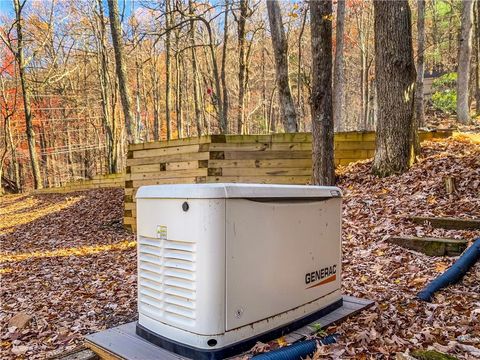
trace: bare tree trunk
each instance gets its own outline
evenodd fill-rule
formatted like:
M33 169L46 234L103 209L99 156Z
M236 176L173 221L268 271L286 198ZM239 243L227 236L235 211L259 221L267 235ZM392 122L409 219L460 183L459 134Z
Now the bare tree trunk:
M311 110L312 112L312 156L313 174L312 179L314 185L335 185L334 159L334 134L332 92L332 22L330 19L332 15L332 0L310 1L311 21L312 81Z
M145 63L146 62L142 61L141 72L141 98L142 98L145 105L144 114L144 119L143 123L144 127L143 129L144 133L144 138L141 140L144 142L149 142L150 140L150 111L151 107L149 106L147 88L147 83L145 73Z
M159 80L157 70L157 55L154 53L156 49L153 49L152 60L151 77L152 85L153 107L153 133L154 141L159 141L161 137L160 134L160 94L159 85L160 87Z
M269 124L270 123L267 109L266 82L266 57L265 34L265 30L263 30L262 35L262 50L261 54L262 82L262 111L264 124L266 134L270 133L270 129Z
M190 22L190 41L192 61L192 71L194 104L194 108L195 118L197 130L197 136L202 136L202 124L203 122L200 107L200 99L198 79L198 73L196 53L195 46L195 26L193 18L194 12L193 0L189 0L189 14L192 19Z
M439 53L439 44L441 43L439 40L440 37L438 28L438 24L439 24L437 11L436 0L432 0L431 2L425 4L430 6L430 10L432 15L432 25L431 29L432 45L433 50L435 53ZM438 60L434 59L433 67L438 69Z
M135 122L136 126L135 130L137 135L138 142L142 139L141 129L142 131L141 104L141 95L140 74L142 65L137 52L135 58L135 77L136 81L135 88Z
M475 34L476 32L475 41L476 47L475 56L476 60L475 83L475 88L476 110L476 115L480 114L480 1L478 0L476 2L475 15L476 21Z
M181 88L182 98L186 99L184 100L180 106L183 108L183 103L188 104L189 104L189 98L190 100L188 88L189 82L188 72L186 70L185 60L183 56L182 55L180 63L182 71L183 78L181 82ZM186 109L184 113L185 115L185 122L184 120L185 128L185 133L186 137L190 137L191 135L191 119L190 114L187 106L186 105Z
M458 60L457 94L457 100L456 109L458 121L464 124L468 124L471 120L469 110L469 89L470 67L470 60L472 48L472 34L473 0L464 0L462 3L461 30L459 45Z
M275 85L272 90L269 101L269 115L268 117L269 121L267 129L269 130L269 133L276 133L276 121L274 107L274 96L277 90L277 86Z
M66 139L67 145L67 162L69 166L69 171L71 179L75 179L75 164L73 160L72 154L71 143L71 137L70 126L67 122L67 135Z
M7 156L9 148L8 141L9 137L11 136L10 133L10 119L9 121L10 116L7 114L2 114L4 118L3 124L4 126L4 131L3 146L4 144L0 158L0 195L2 195L4 191L3 192L2 181L3 171L5 160Z
M41 161L42 160L43 164L42 168L43 172L43 185L46 185L47 187L51 187L51 180L48 174L51 173L50 168L50 163L49 158L47 154L46 147L47 149L46 138L46 131L45 126L43 122L41 122L39 134L40 156Z
M166 66L165 74L166 78L165 83L165 104L166 122L167 140L170 140L172 138L171 129L171 112L170 108L171 102L171 33L170 35L171 30L169 30L172 26L171 22L170 0L165 0L165 7L166 30L165 39L165 68Z
M224 32L223 37L223 45L221 65L222 65L221 74L221 79L223 94L223 104L222 108L223 114L223 119L228 119L229 102L228 95L228 88L226 82L226 64L228 45L228 19L229 9L230 5L229 0L225 0L224 28L223 29ZM225 129L227 133L229 129Z
M15 54L19 69L19 74L23 97L24 113L26 125L26 133L32 171L35 189L39 189L43 188L42 179L36 151L35 134L33 128L32 117L30 103L30 89L26 79L25 68L26 66L24 58L23 39L23 31L22 27L23 21L21 12L25 3L24 1L21 6L19 0L14 0L14 6L16 17L17 39L17 50Z
M212 63L213 72L215 88L215 93L213 97L216 106L218 110L217 112L219 119L220 131L225 134L228 130L228 119L223 117L223 100L221 84L219 71L216 57L215 53L214 42L211 26L208 22L204 21L204 25L206 26L207 32L209 39L209 43L208 47Z
M303 36L308 12L308 8L305 9L298 39L298 53L297 76L297 100L298 122L298 130L302 132L302 128L305 129L305 115L303 103L303 85L302 70L303 62L302 64L303 46Z
M412 138L411 134L413 123L414 88L416 75L413 54L411 27L411 15L408 0L390 2L379 0L374 0L375 56L375 74L378 105L378 114L376 138L376 151L372 171L379 176L388 176L393 174L406 172L412 162Z
M297 120L297 116L293 99L291 93L289 81L288 60L287 56L288 46L283 26L281 12L278 0L267 0L267 7L271 33L272 39L272 44L274 51L276 70L276 82L278 89L278 96L283 125L286 132L296 132L298 128Z
M20 181L18 161L16 153L16 148L13 141L10 118L15 114L17 106L17 93L13 93L13 104L7 94L5 86L4 77L0 75L0 94L4 105L2 110L0 113L3 117L4 133L4 151L0 159L0 193L2 193L2 173L5 159L9 151L10 153L10 173L13 179L15 189L14 190L18 192L20 191ZM12 77L15 79L14 85L15 89L17 87L16 74L16 70Z
M116 148L117 142L115 135L116 122L114 115L112 117L110 96L112 91L111 80L109 75L108 56L107 42L106 38L107 34L102 0L98 0L99 12L99 29L100 33L97 71L99 77L102 102L102 118L104 127L106 134L107 147L108 169L109 173L114 173L118 172L118 165ZM69 159L72 163L71 168L72 174L74 174L73 163L71 158L71 154L69 154ZM69 142L70 144L70 136L68 136Z
M136 128L134 124L134 119L131 101L131 96L128 82L127 71L125 60L122 32L119 16L118 1L116 0L108 0L109 15L112 39L114 49L115 57L116 71L124 115L128 141L134 143L138 141L136 132Z
M417 34L417 66L416 68L417 72L415 96L415 116L416 128L425 126L424 111L424 62L425 40L425 0L417 0Z
M183 133L183 110L182 106L183 100L183 91L181 82L182 80L182 70L180 58L183 54L178 51L179 47L180 34L179 31L176 31L175 36L176 45L175 62L176 73L175 90L176 94L175 98L176 102L175 101L176 111L176 118L177 130L178 138L183 138L184 134Z
M22 187L20 173L19 165L17 155L16 148L14 145L12 133L13 132L9 131L8 141L11 151L11 159L13 166L13 170L14 180L16 187L17 191L20 192L22 191Z
M228 129L228 119L223 117L223 98L220 75L215 50L214 38L212 28L210 22L203 17L199 16L194 18L202 22L206 30L206 34L208 37L208 43L206 47L204 47L205 59L208 59L207 51L208 50L211 60L211 71L209 67L209 73L212 72L215 90L211 95L214 106L215 107L219 123L221 133L226 133ZM207 134L210 133L210 116L204 116L207 129ZM192 7L191 15L192 17L194 12ZM209 66L208 60L207 61L207 66Z
M334 127L338 130L342 129L344 121L344 98L345 100L344 84L345 80L344 75L344 39L345 17L345 0L339 0L337 4L336 38L336 47L334 63L333 99L333 111Z
M245 92L246 62L246 20L248 9L248 0L240 0L239 7L240 5L240 11L238 21L238 25L237 29L238 35L239 67L238 78L239 93L238 98L237 131L239 135L245 132L245 128L244 124L245 118Z
M11 160L11 161L13 168L13 172L14 182L16 189L17 193L21 191L21 183L19 165L17 156L16 147L14 144L12 133L10 126L10 122L9 121L5 124L6 138L6 143L7 149L10 148ZM1 180L1 175L0 178Z
M367 60L366 37L365 33L364 16L365 16L363 11L361 11L359 19L357 16L358 38L359 45L360 51L360 65L361 63L360 72L361 106L361 114L359 119L361 123L362 130L366 130L367 126L367 120L365 114L367 113L368 97L368 79Z

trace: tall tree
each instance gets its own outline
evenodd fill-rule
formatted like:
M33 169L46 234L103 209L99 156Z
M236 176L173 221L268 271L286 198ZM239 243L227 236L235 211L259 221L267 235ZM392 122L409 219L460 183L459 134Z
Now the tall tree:
M276 70L276 83L278 90L279 105L285 132L296 132L298 128L297 116L293 99L291 93L289 81L288 58L288 46L283 25L281 12L278 0L267 0L267 8L274 54Z
M190 23L189 35L191 51L192 71L193 92L194 104L194 109L197 131L197 136L202 136L203 127L202 129L203 120L202 115L200 107L200 100L199 87L198 76L197 57L196 53L195 30L195 23L194 18L195 14L194 9L194 4L193 0L189 0L188 4Z
M475 78L475 89L476 109L476 113L480 115L480 0L476 0L476 6L474 11L475 17L475 43L476 47L475 52L476 63Z
M165 75L166 78L165 83L165 110L166 120L167 140L170 140L172 138L171 129L171 109L170 111L171 103L171 78L172 80L171 71L171 38L172 16L172 12L170 8L170 0L167 0L164 2L165 6L165 25L166 29L165 34L165 68L166 66Z
M414 90L416 74L413 53L411 25L411 14L408 0L399 0L391 2L380 0L374 0L375 61L375 71L378 108L378 114L376 134L376 151L372 171L379 176L386 176L406 171L413 161L412 154L413 150L412 137L414 94Z
M346 0L339 0L337 4L336 34L336 46L334 64L333 100L333 108L334 126L338 129L342 128L344 120L344 100L345 96L344 89L345 78L344 75L344 39L345 17L345 4Z
M239 4L240 8L239 14L236 18L237 23L238 45L239 56L238 77L238 85L239 89L238 102L237 125L237 132L241 135L244 131L245 106L246 70L246 21L248 9L248 0L240 0Z
M107 136L107 153L108 169L110 173L114 173L119 172L118 163L117 140L116 131L117 133L117 126L115 116L112 116L114 109L111 104L112 85L109 70L109 62L107 44L107 39L106 21L105 21L103 4L102 0L97 0L98 10L97 18L98 28L98 36L97 55L98 59L97 64L97 68L102 104L102 117L104 128ZM74 173L73 162L70 158L71 172ZM71 158L71 153L69 155Z
M126 64L124 51L124 47L118 5L118 0L108 0L109 15L112 40L114 48L116 71L118 82L120 95L124 114L128 140L130 142L138 142L134 121L133 108L131 101L131 96L128 81Z
M417 63L416 69L417 73L416 83L415 100L415 120L417 128L423 126L425 122L424 115L424 63L425 41L425 0L417 0Z
M13 173L14 179L15 191L20 191L19 179L18 164L15 147L13 141L11 127L11 119L14 115L16 111L17 96L16 91L13 95L13 102L7 94L5 82L5 76L7 71L2 72L3 69L0 69L0 115L3 119L3 146L0 151L0 195L3 194L2 182L3 176L3 170L8 153L11 153L10 161L14 169Z
M299 131L302 131L302 125L305 130L305 113L303 97L303 86L305 73L303 67L303 37L305 30L306 21L308 13L308 7L304 7L306 8L302 11L303 17L301 24L300 31L298 37L298 50L297 73L297 107L299 122L298 127Z
M26 126L26 134L34 183L34 187L37 189L41 189L43 185L38 158L36 151L35 133L33 127L33 123L31 107L31 92L30 85L26 78L26 68L31 59L26 61L24 53L23 26L24 23L22 13L26 1L21 2L18 0L13 0L14 10L15 11L17 36L15 49L10 39L1 38L10 49L14 55L18 65L20 82L22 91L25 122Z
M312 114L312 146L313 184L320 185L332 185L335 183L334 160L334 140L332 90L332 3L331 0L310 1L311 25L312 78L311 110Z
M472 49L472 30L473 10L474 0L464 0L462 3L461 28L461 32L459 41L458 62L457 93L457 102L456 107L457 117L460 122L467 125L471 120L469 110L469 90L470 68L470 61Z
M175 102L176 120L178 139L183 138L183 100L182 75L183 51L179 51L180 47L179 45L180 41L180 29L177 27L175 30L175 49L176 47L175 56L175 67L176 71L175 90Z
M229 0L225 0L224 26L223 29L223 44L221 64L222 68L221 69L221 80L223 95L223 104L222 108L223 112L223 119L228 119L229 101L228 89L227 85L226 76L226 67L228 44L229 35L228 30L228 23L229 11L230 5ZM228 125L225 125L226 131L228 133Z

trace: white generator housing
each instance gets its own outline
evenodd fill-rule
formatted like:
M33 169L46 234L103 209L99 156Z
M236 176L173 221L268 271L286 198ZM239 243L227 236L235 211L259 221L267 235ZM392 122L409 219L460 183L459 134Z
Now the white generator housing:
M335 187L288 185L232 184L146 185L137 191L138 275L138 308L139 316L137 331L139 335L171 351L194 358L224 358L249 348L258 340L263 341L280 336L301 326L342 305L341 286L341 191Z

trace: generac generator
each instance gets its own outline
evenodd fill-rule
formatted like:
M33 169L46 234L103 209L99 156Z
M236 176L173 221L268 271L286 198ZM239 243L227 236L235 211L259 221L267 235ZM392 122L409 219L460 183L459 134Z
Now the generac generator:
M341 192L337 187L286 185L233 184L150 185L141 187L136 194L137 205L138 261L138 335L170 351L195 359L218 359L231 356L247 350L257 342L273 339L313 321L342 305L341 286Z

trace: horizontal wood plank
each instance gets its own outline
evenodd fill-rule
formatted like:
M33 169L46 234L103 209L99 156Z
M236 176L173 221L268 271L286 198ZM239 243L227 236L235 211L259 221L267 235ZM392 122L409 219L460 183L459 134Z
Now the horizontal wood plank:
M143 165L147 165L157 163L177 162L197 160L208 160L210 156L210 152L196 152L194 153L189 153L158 156L147 157L141 158L127 159L127 166Z
M311 167L312 161L311 159L282 159L260 160L217 160L213 159L208 161L208 167L211 168L276 168L280 167L282 168Z
M172 184L190 184L197 183L197 177L175 177L173 178L154 179L142 180L138 180L132 181L132 186L135 188L146 185L151 185Z
M174 162L169 162L165 164L166 170L167 171L183 170L194 169L203 168L207 167L209 161L205 160L192 160L194 161Z
M188 145L193 145L211 143L211 136L203 136L201 137L196 137L177 139L166 141L148 142L143 144L143 149L147 150L148 149L156 149L161 148L181 146Z
M195 144L193 145L185 145L173 147L167 147L155 149L141 150L133 152L133 157L134 159L160 156L180 154L193 153L207 150L209 149L202 148L202 144Z
M248 159L261 160L286 159L311 159L312 155L311 151L270 151L266 152L254 151L223 151L224 159L229 160L235 160Z
M272 184L307 184L311 182L311 176L207 176L207 183L231 182L232 183L249 183Z
M156 172L161 170L161 163L155 163L151 164L141 165L130 166L130 173L141 173Z
M452 239L436 238L424 238L409 236L392 236L387 240L391 243L401 246L405 248L423 253L429 256L458 256L466 249L468 242L465 240Z
M285 143L280 143L266 142L258 143L234 143L212 144L210 145L209 150L214 151L284 151L307 150L311 151L311 142Z
M439 228L461 230L480 230L480 219L465 219L461 218L441 217L431 217L413 216L409 218L414 222L419 224L430 223L432 227Z
M135 180L164 179L170 179L190 177L203 176L207 176L207 168L201 169L186 170L166 171L142 173L135 174L137 173L127 174L126 177L127 181Z
M278 168L221 168L221 176L284 176L288 176L290 175L295 176L311 176L312 170L310 167L306 168L285 168L282 167Z

